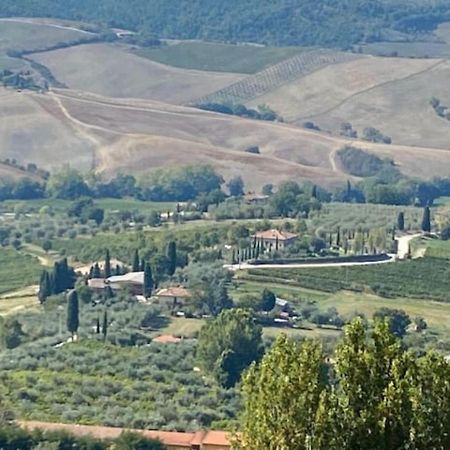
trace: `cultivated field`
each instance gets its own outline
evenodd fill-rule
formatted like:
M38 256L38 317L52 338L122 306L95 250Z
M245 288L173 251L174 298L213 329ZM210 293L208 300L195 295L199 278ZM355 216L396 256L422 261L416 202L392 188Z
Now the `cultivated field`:
M179 41L162 47L141 49L136 51L138 55L166 65L189 69L209 71L251 74L261 71L269 66L307 50L300 47L269 47L250 45L238 45L192 41Z
M288 121L302 121L319 114L325 114L328 110L336 108L342 103L361 92L392 81L402 79L432 67L437 62L432 60L414 60L395 58L380 58L364 56L357 59L327 66L310 74L272 91L266 95L260 97L249 103L251 106L261 103L268 104Z
M29 50L47 48L56 44L68 42L92 37L91 34L70 27L66 27L62 25L58 26L31 21L27 19L0 19L0 70L7 69L13 70L28 66L25 62L17 59L8 57L6 54L8 50Z
M130 53L128 47L108 44L91 44L34 55L33 59L49 68L57 79L69 87L112 97L130 97L150 99L170 103L185 103L239 81L244 76L239 74L215 73L181 69L160 64Z
M351 122L354 128L361 132L364 127L371 126L380 129L385 134L392 137L394 143L415 146L425 146L448 149L448 138L450 125L448 121L437 116L430 104L430 100L433 96L439 98L443 104L450 104L450 95L445 86L450 76L450 62L446 61L434 64L430 61L426 61L428 68L401 80L385 83L363 91L348 98L339 105L311 118L325 129L337 130L342 122Z
M196 99L193 103L198 104L220 102L244 103L260 97L290 82L306 76L324 67L330 66L347 61L351 61L360 57L350 53L338 52L326 50L312 50L300 54L281 62L225 88L204 97Z

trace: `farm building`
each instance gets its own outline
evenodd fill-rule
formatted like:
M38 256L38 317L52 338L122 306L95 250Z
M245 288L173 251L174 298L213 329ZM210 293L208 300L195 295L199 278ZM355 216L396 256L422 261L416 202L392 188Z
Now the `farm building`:
M229 450L231 445L228 433L221 431L176 432L137 430L130 430L141 433L148 438L160 440L168 450ZM57 423L33 422L19 422L19 425L25 429L31 430L54 431L63 431L78 436L92 436L99 439L117 439L124 430L120 428L97 426L74 425Z
M260 242L266 247L279 248L283 248L287 247L291 245L298 239L298 235L293 233L274 229L270 230L258 232L252 237Z
M258 194L252 193L250 193L244 196L245 203L255 205L261 204L265 204L269 198L269 196L267 195Z
M88 280L88 286L94 290L98 292L102 291L108 286L115 290L128 289L131 293L136 294L142 294L144 281L144 272L131 272L124 275L117 276L113 276L106 279L92 279Z
M160 289L154 296L161 302L167 303L173 305L173 306L181 304L185 304L192 296L191 292L187 289L183 287L170 287L168 288Z

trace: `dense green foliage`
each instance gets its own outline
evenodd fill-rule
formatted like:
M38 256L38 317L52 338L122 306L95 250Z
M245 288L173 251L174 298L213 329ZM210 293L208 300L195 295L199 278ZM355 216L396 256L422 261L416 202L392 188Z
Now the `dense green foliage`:
M69 289L73 288L76 278L74 270L69 266L66 257L63 260L55 262L52 272L44 271L42 272L39 285L39 299L43 304L49 296L59 294Z
M232 387L239 381L242 373L251 363L259 359L263 354L262 335L262 328L255 324L251 312L239 309L235 309L222 312L218 317L206 324L199 334L199 341L197 351L197 356L207 373L212 373L224 387Z
M223 182L223 178L216 174L214 170L211 166L189 166L175 169L161 169L152 173L147 177L141 179L140 184L140 192L139 197L145 200L158 201L182 201L193 200L201 194L207 194L213 191L219 190Z
M110 450L114 449L129 450L164 450L165 448L160 442L146 438L140 434L128 432L123 432L119 438L115 439L106 439L102 440L94 438L90 436L76 437L70 433L62 432L51 432L38 430L30 431L9 424L3 425L0 422L0 448L3 450L37 450L41 449L50 450L64 450L68 449L81 450Z
M419 450L448 448L450 444L450 367L443 357L431 352L420 358L406 351L399 340L389 332L387 323L378 322L369 336L361 320L357 320L345 329L345 335L334 356L333 364L324 363L325 356L316 342L297 343L282 336L266 355L260 365L253 366L246 376L243 384L244 404L241 441L243 447L249 450L297 449L334 450L369 449L374 450L402 450L406 448L414 448Z
M209 111L230 115L235 115L241 117L258 120L272 121L281 120L277 113L267 106L265 105L259 105L256 109L252 109L248 108L241 104L232 104L210 103L204 103L206 104L195 105L199 108L204 110Z
M346 146L337 153L345 169L349 174L361 177L367 177L377 175L386 165L391 166L394 164L389 160L383 160L375 155L353 147Z
M131 4L113 0L103 0L96 2L88 0L67 0L62 3L57 0L24 1L4 0L0 8L0 16L46 16L95 22L125 28L150 32L160 37L198 39L225 41L249 41L281 45L305 45L346 46L360 41L381 39L386 29L415 32L428 31L448 18L450 8L445 0L420 2L354 0L337 2L306 0L254 0L250 1L230 0L224 3L201 0L134 0Z

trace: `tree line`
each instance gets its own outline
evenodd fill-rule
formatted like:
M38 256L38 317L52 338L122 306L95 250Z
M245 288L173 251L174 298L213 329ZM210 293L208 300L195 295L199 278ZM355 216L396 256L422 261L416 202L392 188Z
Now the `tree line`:
M109 180L105 180L100 176L92 173L84 174L68 166L50 175L47 180L40 182L25 178L17 181L7 180L0 181L0 200L17 199L22 200L45 198L55 198L69 200L84 199L69 211L70 215L101 223L103 219L103 212L94 206L91 199L98 198L120 198L133 197L141 201L168 202L194 202L199 212L206 212L210 206L216 207L222 204L229 198L241 198L246 193L243 178L238 176L232 178L227 182L209 165L160 169L138 179L131 175L119 174ZM351 173L369 176L356 184L349 182L331 192L307 182L302 184L292 181L281 183L276 191L270 182L263 186L262 192L270 197L269 205L275 216L290 216L320 208L320 203L329 201L359 203L373 203L377 204L431 206L436 198L450 195L450 178L435 178L430 181L423 181L403 176L392 161L382 160L358 149L347 147L340 152L341 159Z
M103 25L145 32L151 31L159 37L177 39L199 39L226 42L254 42L272 45L285 45L323 46L345 48L362 41L384 40L386 32L399 31L409 34L411 39L433 29L440 23L450 19L450 7L445 0L418 2L386 2L379 0L354 0L350 2L342 0L334 2L307 0L250 0L246 2L231 0L224 3L216 3L205 0L134 0L131 5L117 0L102 0L94 3L89 0L66 0L63 4L56 0L40 0L36 2L17 2L13 0L4 0L0 6L0 16L26 16L51 17L97 23Z

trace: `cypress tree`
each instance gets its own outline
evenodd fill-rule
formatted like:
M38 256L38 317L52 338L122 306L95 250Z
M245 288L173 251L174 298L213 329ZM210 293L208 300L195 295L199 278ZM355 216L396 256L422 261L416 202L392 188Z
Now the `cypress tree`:
M106 251L104 269L104 274L105 278L107 278L111 277L112 274L111 269L110 253L108 248Z
M105 300L108 300L114 297L114 292L111 286L107 285L104 289L104 296Z
M78 329L79 325L79 307L78 296L76 291L72 290L68 295L67 310L67 327L68 331L72 334L72 340Z
M53 272L53 286L54 292L52 293L57 294L63 292L62 273L61 267L61 263L57 260L54 265Z
M140 270L140 263L139 254L138 250L135 250L134 256L132 264L132 272L139 272Z
M168 273L169 275L173 275L175 273L177 260L177 255L176 244L174 241L170 241L167 247L167 255L166 253L168 263L167 265L168 269Z
M43 271L41 275L39 289L38 297L41 304L43 304L50 295L52 294L51 289L51 284L49 275L47 271Z
M275 248L277 252L279 249L279 239L277 234L276 239Z
M97 279L100 278L101 278L101 271L98 263L95 263L93 267L92 276L92 277Z
M315 185L313 185L312 192L311 194L312 198L317 198L317 186Z
M100 320L97 316L96 323L96 334L100 334Z
M105 342L106 340L108 327L108 323L107 310L105 309L103 317L102 330L103 338Z
M56 292L55 281L54 272L48 274L49 290L49 295L52 295L58 293Z
M404 231L405 227L405 219L404 212L400 212L398 215L397 222L397 227L399 230L400 231Z
M150 297L152 293L154 285L154 281L153 280L151 267L149 263L145 263L144 274L144 280L143 293L146 298Z
M120 265L118 263L115 268L115 275L118 276L122 274Z
M89 271L88 278L88 279L92 279L93 277L93 266L91 266Z
M424 209L422 223L422 230L425 232L429 233L431 230L431 214L430 209L427 205Z
M339 247L341 246L341 231L339 226L337 230L336 241L336 246Z
M236 253L234 249L232 251L232 258L231 263L234 264L236 263Z

